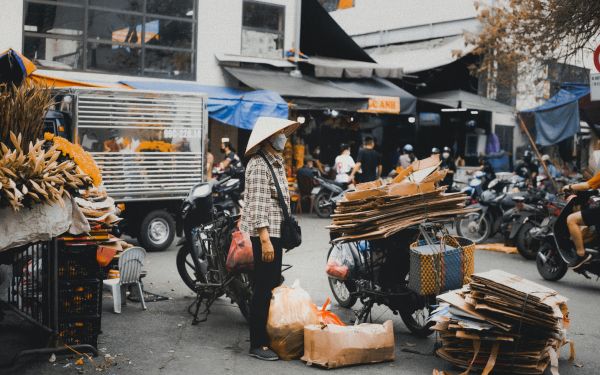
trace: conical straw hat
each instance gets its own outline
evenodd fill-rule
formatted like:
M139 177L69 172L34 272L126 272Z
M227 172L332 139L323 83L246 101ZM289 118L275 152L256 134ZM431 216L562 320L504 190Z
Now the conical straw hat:
M294 132L300 124L298 122L285 119L269 117L259 117L256 122L249 139L245 154L248 155L257 151L259 147L260 143L282 130L283 130L287 137Z

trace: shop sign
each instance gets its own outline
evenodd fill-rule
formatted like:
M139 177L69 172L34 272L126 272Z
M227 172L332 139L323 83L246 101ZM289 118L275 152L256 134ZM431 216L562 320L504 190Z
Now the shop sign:
M591 73L590 76L590 84L591 100L594 101L600 101L600 73Z
M368 103L368 109L363 112L374 113L400 114L400 98L398 97L374 96L370 96Z

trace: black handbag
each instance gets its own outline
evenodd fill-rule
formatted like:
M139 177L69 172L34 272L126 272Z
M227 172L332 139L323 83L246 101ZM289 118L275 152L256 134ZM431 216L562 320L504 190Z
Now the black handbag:
M281 235L280 240L282 248L286 249L288 251L301 245L302 240L301 229L297 221L288 210L277 177L273 168L262 151L258 153L264 160L270 171L277 191L279 203L283 213L284 218L281 224L281 229L280 227Z

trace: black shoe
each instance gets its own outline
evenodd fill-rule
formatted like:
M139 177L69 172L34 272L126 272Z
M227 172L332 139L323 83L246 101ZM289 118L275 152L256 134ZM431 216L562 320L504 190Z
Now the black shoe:
M592 256L591 254L586 254L585 256L581 257L578 263L572 267L573 270L577 270L580 267L587 263L591 260Z
M279 358L277 354L273 351L267 347L257 347L259 348L254 348L249 350L249 356L257 358L262 360L269 361L275 361L279 360Z

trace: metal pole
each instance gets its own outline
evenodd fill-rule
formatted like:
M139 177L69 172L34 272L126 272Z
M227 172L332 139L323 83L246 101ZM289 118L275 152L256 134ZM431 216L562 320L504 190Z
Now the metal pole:
M300 50L301 28L302 1L303 0L296 0L296 15L295 26L294 55L294 62L296 66L295 70L292 72L292 76L301 77L301 73L299 69Z
M516 117L518 117L520 126L522 130L526 135L538 159L541 163L546 174L551 181L553 185L557 192L559 190L556 182L550 174L546 164L542 158L540 153L535 143L522 118L520 114Z

